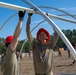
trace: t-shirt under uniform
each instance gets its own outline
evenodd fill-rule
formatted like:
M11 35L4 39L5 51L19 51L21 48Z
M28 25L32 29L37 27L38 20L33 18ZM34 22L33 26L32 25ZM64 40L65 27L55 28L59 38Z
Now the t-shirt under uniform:
M33 59L34 63L35 73L42 74L46 74L50 72L51 72L51 69L52 65L51 67L52 61L52 56L53 48L52 50L51 46L49 42L48 44L43 46L39 43L34 40L32 44L33 55Z

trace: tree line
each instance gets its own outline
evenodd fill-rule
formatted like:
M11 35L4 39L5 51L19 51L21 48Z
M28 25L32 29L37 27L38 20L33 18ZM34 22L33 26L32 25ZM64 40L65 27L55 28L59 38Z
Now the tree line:
M71 43L73 45L73 47L76 42L76 29L71 30L69 29L65 30L62 30L62 31ZM57 42L55 48L56 49L60 47L63 47L65 50L67 48L65 44L60 37L59 37ZM4 53L6 49L6 48L4 44L5 38L0 38L0 54ZM25 43L22 51L25 52L29 52L31 50L30 45L28 41L28 39ZM24 38L24 40L20 40L17 47L17 51L20 51L23 44L25 40ZM51 40L53 35L53 33L51 36ZM36 37L35 40L37 40Z

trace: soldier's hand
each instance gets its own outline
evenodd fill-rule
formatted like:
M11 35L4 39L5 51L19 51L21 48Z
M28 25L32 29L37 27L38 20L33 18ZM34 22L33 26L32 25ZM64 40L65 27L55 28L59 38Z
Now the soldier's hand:
M27 11L19 11L18 13L19 17L19 21L20 20L22 19L23 21L24 16L26 12Z
M32 16L34 14L32 13L28 13L28 16Z

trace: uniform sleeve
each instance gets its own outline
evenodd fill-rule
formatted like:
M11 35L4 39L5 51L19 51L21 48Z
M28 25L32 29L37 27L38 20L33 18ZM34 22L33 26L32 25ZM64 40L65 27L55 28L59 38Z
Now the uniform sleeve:
M6 51L6 57L10 57L10 58L14 56L15 52L15 51L12 50L10 46L9 46Z

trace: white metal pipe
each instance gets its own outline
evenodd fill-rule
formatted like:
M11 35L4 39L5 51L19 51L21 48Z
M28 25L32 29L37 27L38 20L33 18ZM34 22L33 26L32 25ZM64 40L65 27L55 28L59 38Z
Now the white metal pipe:
M40 14L38 12L33 10L34 9L30 9L25 7L20 6L7 3L1 2L0 3L0 7L7 8L15 10L25 11L24 10L29 13ZM48 13L48 16L51 18L55 18L61 20L67 21L68 22L75 23L76 25L76 21L65 18L58 16ZM44 13L46 14L45 11Z
M65 11L58 8L46 6L38 6L39 8L43 8L52 9L62 12L69 16L70 16L75 19L76 19L76 16L73 15Z

